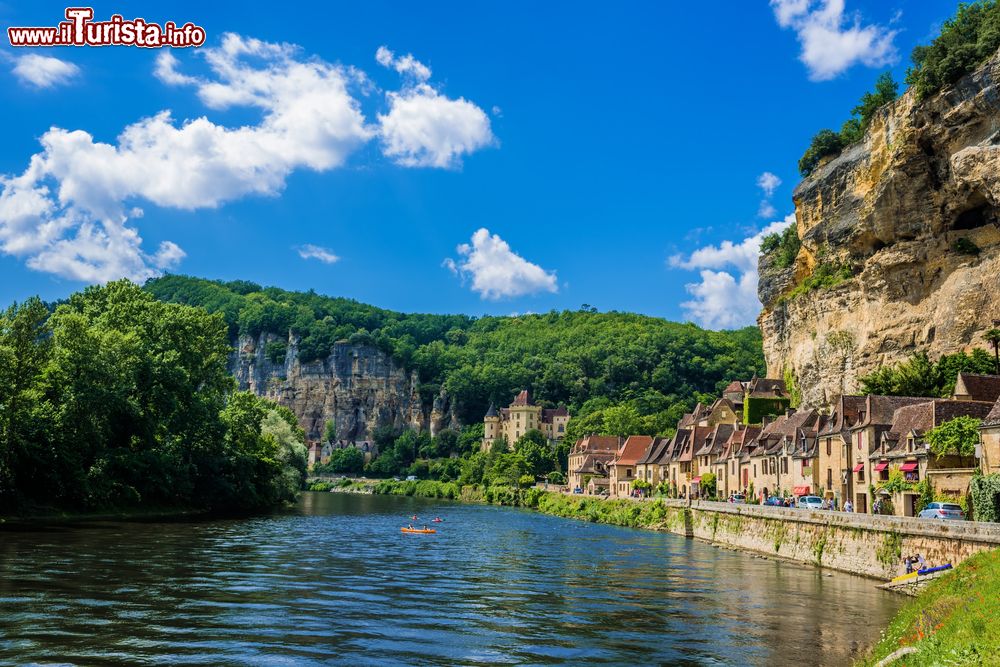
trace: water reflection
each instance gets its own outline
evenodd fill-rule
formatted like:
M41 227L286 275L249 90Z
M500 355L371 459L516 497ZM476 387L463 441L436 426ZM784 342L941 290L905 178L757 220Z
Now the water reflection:
M296 513L246 520L162 523L105 523L52 530L0 533L0 662L136 662L154 664L560 664L846 664L875 639L901 601L874 589L871 581L751 557L672 536L575 522L514 510L384 497L306 494ZM397 531L412 513L446 518L436 536L403 536Z

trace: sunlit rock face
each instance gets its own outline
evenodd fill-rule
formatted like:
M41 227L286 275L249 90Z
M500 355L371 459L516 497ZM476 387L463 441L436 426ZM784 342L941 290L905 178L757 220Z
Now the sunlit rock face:
M919 102L910 91L876 116L863 141L815 170L794 192L797 227L802 247L792 267L778 270L766 256L761 259L759 293L764 309L759 317L770 378L791 373L807 406L818 406L858 389L858 377L882 365L902 361L921 349L933 356L984 346L983 334L1000 314L1000 53L957 84ZM855 278L789 298L789 293L822 263L850 266ZM956 250L955 241L965 245L964 251ZM980 250L974 255L966 240Z
M327 421L335 422L338 439L358 442L370 439L375 429L381 427L430 429L433 434L443 428L457 427L452 402L444 392L434 398L430 405L424 405L421 400L417 375L405 369L383 351L371 346L336 342L327 358L306 363L299 363L296 337L289 337L284 363L273 363L264 352L267 342L286 340L274 334L264 333L257 337L241 336L230 360L230 369L241 388L276 401L292 410L310 440L322 440Z

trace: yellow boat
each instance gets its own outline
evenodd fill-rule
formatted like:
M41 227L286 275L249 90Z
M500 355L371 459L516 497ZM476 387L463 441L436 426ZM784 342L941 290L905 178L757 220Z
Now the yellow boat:
M403 527L400 529L402 533L415 534L435 534L437 530L428 528L422 529Z
M899 583L913 579L917 578L919 573L916 571L909 573L895 577L891 581L891 583Z

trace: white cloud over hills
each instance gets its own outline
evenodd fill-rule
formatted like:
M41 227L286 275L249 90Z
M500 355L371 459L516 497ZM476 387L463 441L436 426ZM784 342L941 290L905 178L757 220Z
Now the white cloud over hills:
M738 241L725 240L718 244L701 247L688 256L676 255L667 260L671 267L699 272L700 281L684 286L693 298L680 304L686 317L707 328L716 329L741 327L754 323L761 307L757 294L758 270L757 265L761 240L768 234L782 231L795 222L794 214L790 214L783 220L772 222L755 234Z
M558 286L556 274L528 261L513 251L507 242L497 235L484 228L480 228L472 235L471 243L458 245L457 250L460 257L457 261L451 258L445 259L443 265L465 281L470 281L470 288L484 299L493 300L523 296L543 292L558 293Z
M98 142L89 132L52 127L40 139L42 149L19 176L0 176L0 252L21 257L31 268L82 281L101 282L125 276L140 281L176 265L185 255L177 245L166 240L153 252L146 251L131 220L141 215L137 203L187 210L211 208L251 195L279 195L292 171L303 169L321 172L342 167L354 152L381 137L384 155L405 167L457 167L463 157L494 142L488 118L481 108L463 98L451 99L426 82L431 70L408 55L400 59L380 49L379 63L385 61L405 78L401 89L386 93L388 112L369 123L359 101L372 84L362 71L302 55L295 45L271 43L227 33L219 46L201 49L209 73L202 75L186 74L170 51L159 54L153 74L166 85L192 88L207 108L218 111L239 107L257 109L261 115L258 123L229 128L204 116L179 122L166 109L126 126L114 143Z

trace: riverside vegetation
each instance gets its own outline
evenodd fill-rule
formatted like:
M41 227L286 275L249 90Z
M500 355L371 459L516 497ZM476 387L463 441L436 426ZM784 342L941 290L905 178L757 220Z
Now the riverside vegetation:
M72 512L206 510L223 511L262 510L293 500L302 486L306 464L304 435L291 412L249 393L237 392L225 365L230 350L224 318L189 306L164 303L126 280L88 288L51 308L34 298L0 313L0 515Z

